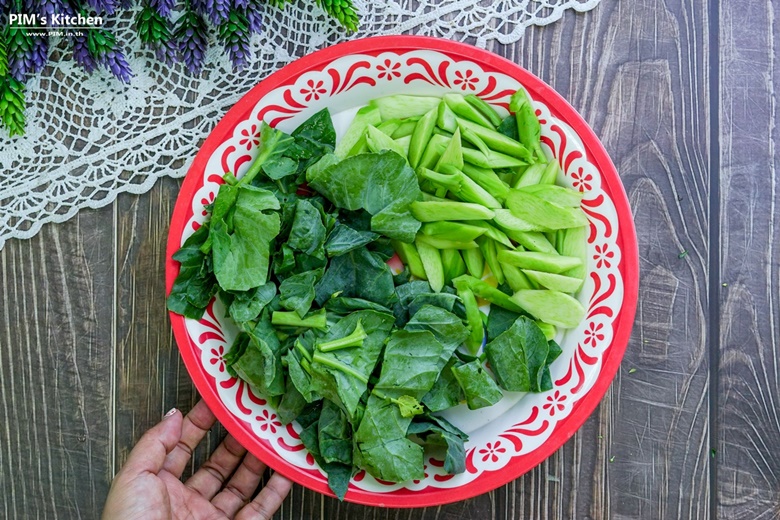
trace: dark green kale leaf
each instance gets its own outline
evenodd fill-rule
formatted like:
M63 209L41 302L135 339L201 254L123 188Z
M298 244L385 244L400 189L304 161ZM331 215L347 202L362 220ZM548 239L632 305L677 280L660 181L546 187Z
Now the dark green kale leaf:
M349 210L364 209L372 215L371 230L389 237L407 242L412 242L420 226L419 222L411 216L408 205L422 196L415 173L404 158L394 152L384 151L379 153L356 154L341 161L335 161L327 156L321 162L314 165L307 171L307 179L310 186L331 201L335 206Z
M209 226L206 222L188 238L182 247L173 255L173 259L180 262L180 270L169 295L167 299L167 308L171 311L193 319L200 319L209 303L219 288L215 277L213 273L210 255L202 251L208 239L209 233Z
M549 349L544 368L543 368L541 381L538 389L532 389L532 391L539 392L543 392L551 390L553 387L550 371L550 366L552 362L559 357L562 352L562 350L558 344L554 340L550 340L548 343Z
M323 274L322 268L293 275L285 279L279 286L280 296L280 304L287 310L294 311L302 318L308 313L315 298L315 293L314 286Z
M246 291L265 284L268 279L270 246L280 230L279 205L278 199L269 191L249 186L224 184L220 188L214 204L209 237L212 243L214 273L222 290L229 291Z
M532 319L522 316L517 318L510 328L490 342L484 348L487 358L499 384L502 388L512 391L530 391L540 388L543 372L549 349L548 343L543 333Z
M303 396L297 389L292 379L288 377L285 386L285 390L277 409L278 416L283 425L287 425L298 417L307 404L307 400Z
M320 211L308 200L304 198L299 198L296 203L295 215L289 235L287 245L294 250L302 252L308 255L314 255L323 256L326 233L326 228L322 221Z
M346 465L352 465L352 428L346 415L337 405L326 399L323 403L323 408L320 416L318 429L319 445L320 454L326 462L339 462Z
M235 322L242 322L255 320L266 306L271 302L276 294L276 287L274 283L269 282L256 288L245 291L229 293L222 293L221 296L226 305L228 314Z
M469 330L463 323L461 319L454 314L440 307L429 305L424 305L413 315L404 328L409 331L416 331L425 330L430 331L443 346L442 355L440 362L440 369L449 361L456 348L461 345L469 334Z
M358 310L373 310L390 314L392 311L388 308L374 302L364 299L339 296L326 301L325 308L330 312L341 315L345 315Z
M453 366L451 370L464 392L468 407L471 410L494 405L504 396L493 379L477 358L475 360L465 364Z
M392 399L408 396L412 397L418 401L431 389L443 367L451 355L443 356L445 348L429 330L410 331L406 330L396 330L391 335L385 348L380 376L373 390L379 395Z
M449 474L456 474L465 472L465 448L464 443L469 439L467 435L443 418L431 415L427 415L416 418L410 425L406 433L416 435L427 445L445 449L444 469Z
M339 256L332 258L324 275L316 287L316 302L321 306L333 295L365 299L389 307L394 303L395 295L391 269L378 256L364 248L361 248Z
M329 352L322 352L315 349L311 362L312 389L325 398L339 405L348 415L352 423L356 422L358 405L368 386L368 382L381 353L384 342L391 330L394 320L392 315L369 310L355 312L343 318L333 325L319 341L324 342L345 337L354 331L359 320L367 336L360 347L342 349Z
M438 378L429 392L422 398L421 403L425 405L431 412L436 412L448 409L457 405L465 399L465 395L458 381L452 371L452 367L462 364L454 355L447 363L442 370Z
M249 337L249 341L244 352L231 366L241 379L249 383L258 394L268 397L281 396L285 390L285 383L282 362L281 364L282 346L268 318L269 312L264 312L261 319L253 329L245 330Z
M364 468L373 476L386 481L397 482L423 478L423 448L406 437L412 419L402 416L398 406L390 401L371 394L368 400L365 412L359 426L354 435L355 442L353 456L356 465Z
M340 224L335 227L328 237L325 247L326 252L329 257L339 256L364 246L376 240L380 235L369 231L358 231L344 224Z
M491 341L510 328L515 321L522 315L516 312L494 305L489 308L491 309L488 315L487 325L486 328L488 341Z

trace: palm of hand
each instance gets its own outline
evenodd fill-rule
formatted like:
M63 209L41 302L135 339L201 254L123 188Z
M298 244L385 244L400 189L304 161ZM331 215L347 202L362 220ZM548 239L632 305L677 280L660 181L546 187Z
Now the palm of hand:
M250 501L266 468L264 464L250 454L231 436L227 436L206 462L184 483L179 479L189 460L193 450L217 420L202 401L183 419L176 410L144 435L130 454L127 462L113 482L103 514L104 519L141 520L174 519L203 520L269 520L289 491L291 482L275 473L255 499Z

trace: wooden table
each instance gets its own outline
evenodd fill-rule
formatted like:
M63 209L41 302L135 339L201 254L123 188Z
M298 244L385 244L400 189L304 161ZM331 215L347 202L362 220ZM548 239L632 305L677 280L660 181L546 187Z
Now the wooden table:
M491 48L531 70L568 99L598 133L621 174L635 216L641 262L641 284L636 322L622 368L599 408L570 442L529 474L495 491L461 503L423 510L394 511L344 504L295 486L277 518L572 519L633 518L776 518L780 513L780 362L775 343L780 335L778 174L775 85L780 79L775 40L780 38L780 7L768 1L604 0L594 11L583 14L567 13L561 21L543 28L530 28L519 44ZM164 252L169 220L181 181L165 179L143 196L124 195L103 210L84 210L66 224L48 225L33 240L9 241L0 254L0 513L3 518L97 518L113 476L140 435L174 405L187 411L197 398L175 346L164 306ZM215 430L195 458L199 463L224 433Z

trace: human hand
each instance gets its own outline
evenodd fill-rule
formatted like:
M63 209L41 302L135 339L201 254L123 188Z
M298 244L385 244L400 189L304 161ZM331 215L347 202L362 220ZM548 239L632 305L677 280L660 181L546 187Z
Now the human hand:
M218 520L230 519L241 520L267 520L271 518L289 492L292 482L275 472L260 493L251 501L266 466L242 447L235 438L229 434L200 468L184 484L179 478L190 459L193 451L217 420L202 400L185 417L176 409L171 410L162 421L145 433L130 453L125 464L113 480L103 513L103 520L148 520L165 519Z

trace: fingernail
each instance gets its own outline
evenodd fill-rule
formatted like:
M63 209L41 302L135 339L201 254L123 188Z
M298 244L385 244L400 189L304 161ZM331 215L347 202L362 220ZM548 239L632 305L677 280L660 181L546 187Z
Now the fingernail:
M173 407L175 408L170 409L164 416L164 419L173 415L177 412L177 408Z

